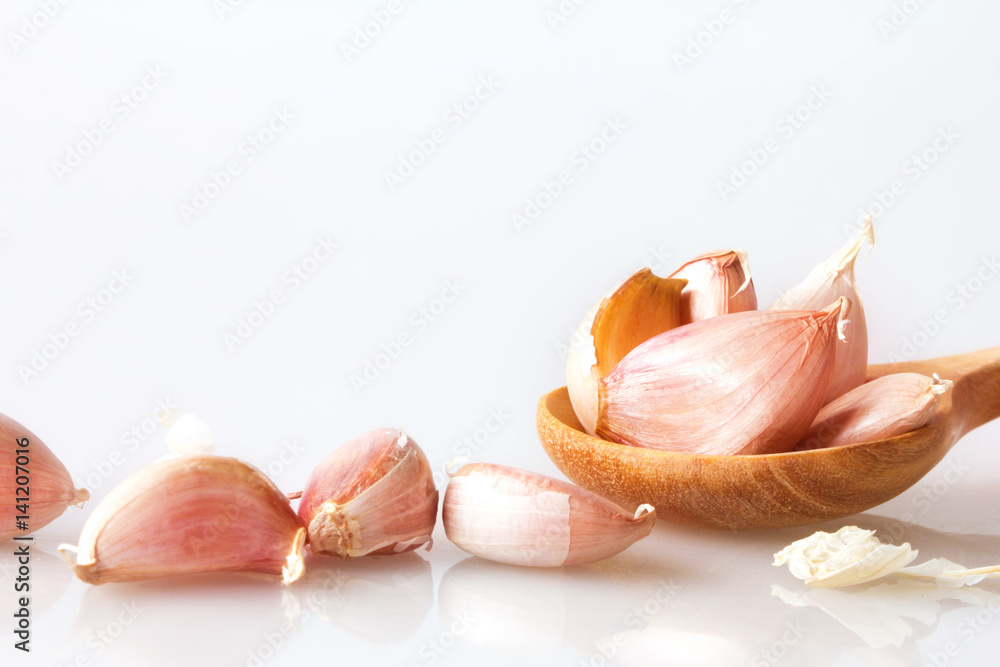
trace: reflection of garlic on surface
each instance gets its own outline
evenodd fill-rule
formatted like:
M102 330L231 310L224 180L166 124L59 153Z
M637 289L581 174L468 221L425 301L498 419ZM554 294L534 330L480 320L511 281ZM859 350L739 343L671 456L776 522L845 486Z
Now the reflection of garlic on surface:
M874 531L865 530L854 526L846 526L834 533L818 532L806 538L794 542L775 555L774 566L787 564L792 575L815 587L833 588L867 582L892 573L906 566L916 558L918 552L911 549L908 543L898 546L882 544L874 535Z

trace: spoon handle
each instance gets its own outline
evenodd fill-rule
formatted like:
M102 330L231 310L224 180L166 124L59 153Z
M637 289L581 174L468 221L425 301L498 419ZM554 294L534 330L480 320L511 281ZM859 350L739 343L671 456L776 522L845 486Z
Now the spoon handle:
M955 383L952 392L953 413L959 422L960 433L964 434L1000 416L1000 346L969 353L926 360L873 366L869 368L869 378L897 372L916 372L930 375L936 372L942 379L951 380Z

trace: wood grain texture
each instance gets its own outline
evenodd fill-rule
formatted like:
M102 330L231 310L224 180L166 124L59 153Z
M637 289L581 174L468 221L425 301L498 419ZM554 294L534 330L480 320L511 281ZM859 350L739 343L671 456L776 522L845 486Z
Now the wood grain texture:
M654 506L660 519L682 524L725 529L775 528L804 525L847 516L872 508L902 493L929 472L966 432L1000 416L1000 347L951 357L869 367L868 379L896 372L936 373L956 384L942 399L934 416L926 427L897 437L835 448L777 454L734 456L697 455L641 448L605 441L585 433L574 413L565 386L542 397L537 408L537 430L544 449L564 474L576 484L607 497L631 511L644 502Z

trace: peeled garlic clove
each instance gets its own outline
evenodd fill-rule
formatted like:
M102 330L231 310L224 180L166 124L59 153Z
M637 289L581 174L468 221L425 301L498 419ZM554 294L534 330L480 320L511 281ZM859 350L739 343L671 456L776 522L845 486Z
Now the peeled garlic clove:
M658 278L647 268L632 275L617 287L585 316L571 342L567 362L567 385L571 402L582 425L588 433L593 434L597 415L598 380L612 370L625 355L641 343L658 334L681 325L680 298L687 281Z
M165 436L168 448L175 454L182 456L202 455L214 453L214 441L210 427L201 419L190 413L183 413L169 428Z
M809 430L795 449L800 450L834 447L888 438L915 430L926 425L936 410L940 397L952 386L953 382L909 372L887 375L868 382L846 393L827 404L821 409Z
M84 525L79 546L61 545L58 551L81 580L93 584L132 581L192 573L224 571L249 572L281 575L285 584L296 581L303 573L303 550L306 532L286 497L262 472L233 458L213 456L194 456L169 459L152 465L128 477L105 497Z
M757 301L746 252L742 250L717 250L697 257L683 265L669 277L679 279L686 279L688 284L683 291L681 305L682 323L686 324L719 315L756 310Z
M828 260L814 268L803 282L789 290L769 306L768 310L808 310L821 308L840 297L848 297L852 302L851 318L846 330L846 340L837 345L835 370L824 403L829 402L865 382L868 353L868 337L864 310L855 281L854 264L858 254L867 241L870 249L874 244L873 228L871 218L866 216L862 227L855 238L848 243Z
M898 546L882 544L874 535L873 531L864 530L854 526L846 526L834 533L817 532L806 538L794 542L775 555L773 565L778 566L787 564L792 575L815 587L834 588L867 582L890 574L906 566L916 558L918 552L911 549L908 543Z
M843 330L850 302L843 297L822 311L750 311L702 320L659 335L634 349L601 383L596 434L605 439L637 446L703 454L752 454L790 451L801 439L819 411L833 371L834 347Z
M426 545L429 550L437 514L438 496L429 462L420 447L403 432L396 429L377 429L352 440L325 458L311 474L301 497L299 516L308 529L308 541L312 552L347 557L401 553Z
M535 473L499 465L478 463L463 466L451 478L444 499L442 517L447 537L464 551L489 560L517 565L551 567L594 562L618 554L650 532L655 521L655 511L650 505L641 505L633 516L608 500L568 483Z
M37 436L16 421L0 413L0 539L31 533L46 525L61 515L70 504L80 504L89 499L89 492L83 488L75 488L69 473L65 467ZM27 529L19 530L17 521L19 516L28 516L22 520Z

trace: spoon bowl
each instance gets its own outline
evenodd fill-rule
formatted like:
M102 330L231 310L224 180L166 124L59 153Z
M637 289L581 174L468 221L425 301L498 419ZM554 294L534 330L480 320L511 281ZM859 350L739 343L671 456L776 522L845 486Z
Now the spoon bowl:
M565 386L542 397L537 410L537 430L544 448L560 470L575 484L604 496L631 510L646 502L656 508L658 518L680 524L723 529L755 529L800 526L848 516L876 506L900 494L928 473L964 434L1000 415L1000 347L966 354L928 360L869 366L867 380L897 372L936 373L955 384L942 398L933 417L923 428L892 438L839 447L774 454L720 456L692 454L636 447L608 441L586 434L575 414Z

